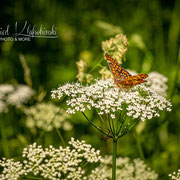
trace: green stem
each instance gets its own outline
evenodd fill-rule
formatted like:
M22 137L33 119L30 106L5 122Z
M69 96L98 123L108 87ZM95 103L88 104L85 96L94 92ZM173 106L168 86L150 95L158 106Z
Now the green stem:
M41 138L44 134L46 132L42 131L41 132L39 136L36 141L37 142L39 142Z
M100 64L104 58L101 58L101 59L91 70L87 73L91 73L96 67L100 65Z
M117 150L117 139L113 139L113 153L112 166L112 180L116 180L116 164Z
M43 178L36 177L30 176L25 176L27 177L22 177L24 180L24 178L26 179L30 179L33 180L31 179L39 180L43 180ZM21 178L19 179L21 180Z
M65 147L65 142L63 138L61 133L58 128L55 128L58 135L62 143L62 146ZM60 109L56 112L52 121L54 121L56 117L59 113L61 109L59 108Z
M104 126L107 130L109 130L107 125L105 121L104 120L101 115L99 115L99 113L97 109L96 110L96 111L99 116L101 121L103 122Z
M133 122L131 123L133 124L129 124L131 125L127 128L130 130L141 120L138 119Z
M137 149L138 147L139 154L141 158L141 159L145 160L144 154L142 146L141 141L139 134L136 133Z
M81 167L81 168L85 166L90 162L86 161L84 162L80 165Z
M62 146L65 147L65 142L63 138L61 133L60 132L58 128L56 128L56 131L62 143Z
M134 121L133 120L130 124L129 122L129 125L125 126L121 133L120 134L119 136L118 134L118 139L126 134L138 123L139 119Z
M111 120L113 129L114 135L116 135L115 125L114 124L114 120L113 119L109 119Z
M9 156L9 151L8 142L6 130L4 123L4 120L6 119L0 118L0 122L1 134L1 138L2 138L1 142L5 157L8 158Z
M124 121L124 120L123 118L119 128L117 132L117 136L119 136L119 134L122 128Z
M110 120L109 115L108 113L107 117L110 129L110 131L113 136L114 137L115 137L114 130L113 132L112 126Z
M113 137L111 136L107 133L97 126L90 120L89 119L85 114L83 111L82 113L87 120L88 120L90 124L94 126L95 128L104 134L109 137Z
M119 124L121 120L121 112L123 111L121 111L118 119L117 120L116 131L116 135L118 135L118 130Z

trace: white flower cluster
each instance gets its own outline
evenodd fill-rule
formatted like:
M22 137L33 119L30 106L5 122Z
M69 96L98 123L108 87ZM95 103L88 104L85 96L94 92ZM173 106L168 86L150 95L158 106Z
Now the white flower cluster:
M147 166L143 161L139 159L135 159L131 161L130 158L126 157L122 158L123 157L119 157L118 159L117 157L117 166L116 173L117 177L115 177L119 180L157 180L158 176L151 168L147 167ZM111 170L112 164L112 156L106 156L103 160L101 164L94 170L93 170L89 176L88 180L92 180L96 179L101 180L110 180L112 175L112 168Z
M102 42L102 51L103 49L104 53L108 53L111 57L115 58L120 64L122 63L122 59L125 55L126 51L127 53L128 47L128 41L126 36L122 34L118 34L113 38L109 38L111 39Z
M8 110L8 105L13 105L17 107L20 107L23 103L27 103L30 98L34 95L34 92L29 86L25 85L21 85L15 86L8 84L0 84L0 113L3 112L7 112Z
M25 176L31 173L35 176L40 176L46 179L55 180L63 179L65 180L69 179L76 180L83 179L85 172L85 170L80 166L85 162L93 163L101 161L100 151L96 151L91 145L85 144L85 141L76 141L72 137L69 143L73 148L68 147L64 148L60 146L58 149L54 148L51 144L48 148L43 149L42 146L35 143L24 149L22 155L24 159L23 162L15 162L12 160L3 159L0 161L0 165L3 169L0 175L0 180L15 180L23 176Z
M40 103L33 106L29 107L25 109L25 112L27 116L26 123L27 127L32 128L36 128L34 127L40 128L46 131L51 131L55 128L62 128L67 131L72 129L72 124L68 121L66 120L70 118L70 115L64 111L64 110L57 106L51 103Z
M169 178L170 176L172 180L180 180L180 170L179 168L177 172L173 172L172 174L169 174Z
M16 162L12 159L1 158L3 159L1 160L0 161L0 165L3 169L2 175L1 173L0 175L0 179L3 180L17 180L20 176L25 175L26 175L26 171L23 168L23 167L22 163L18 161Z
M9 94L8 99L7 97L7 102L12 105L14 105L18 107L20 107L23 103L27 103L30 98L30 97L34 95L34 92L29 86L25 85L19 85L15 90L13 93Z
M76 142L72 137L71 140L69 143L70 144L79 152L84 152L84 153L80 155L85 158L87 161L92 163L93 162L97 162L99 161L101 157L99 156L97 157L99 158L96 158L97 154L99 155L100 153L100 152L98 149L97 151L93 148L91 148L91 145L87 144L85 144L85 141L80 141L76 140Z
M110 173L110 170L108 170L107 167L100 165L100 166L91 171L90 175L88 177L84 177L84 179L82 180L87 180L85 179L90 180L106 180L111 179L112 174L109 174L107 173L107 169L109 172Z
M168 82L168 78L166 78L163 74L156 72L152 72L148 74L150 76L147 79L147 83L146 81L145 85L150 88L156 92L160 95L166 97L167 91L168 90L168 86L165 84Z
M100 115L105 114L110 114L112 119L116 117L116 111L121 111L126 106L126 114L134 118L139 118L143 121L146 119L150 119L157 116L160 116L159 111L166 109L167 111L171 111L171 103L164 98L153 91L149 88L142 85L136 86L128 91L121 91L118 95L118 88L114 88L114 84L112 80L108 79L109 80L96 80L97 82L88 86L84 86L79 83L72 84L68 83L60 87L56 90L52 90L52 98L58 97L60 100L64 95L69 96L66 103L69 107L66 112L73 114L77 111L84 112L86 108L90 110L94 107L98 110Z

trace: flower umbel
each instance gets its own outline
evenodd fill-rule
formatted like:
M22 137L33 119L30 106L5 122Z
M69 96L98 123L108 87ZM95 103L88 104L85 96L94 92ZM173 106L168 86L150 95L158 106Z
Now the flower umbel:
M23 165L22 163L18 161L16 163L13 159L9 159L3 158L4 159L0 160L0 166L3 167L3 170L1 174L0 175L0 179L3 180L17 180L21 176L26 174L26 170L23 169Z
M151 72L150 74L149 72L149 77L147 78L147 82L145 83L147 87L149 87L160 95L166 97L168 88L169 87L165 84L168 82L168 78L163 75L163 74L156 72Z
M157 180L158 176L155 172L148 167L147 166L143 161L139 159L135 159L131 161L130 158L126 157L122 158L123 157L119 157L118 159L117 157L117 179L120 180ZM103 159L102 163L97 168L92 171L88 178L88 180L92 180L96 179L101 180L107 180L111 179L111 173L112 169L110 168L112 165L112 156L105 156Z
M98 115L109 114L113 120L117 116L116 112L122 111L125 106L126 115L136 119L136 118L140 118L142 120L151 119L156 116L159 116L159 112L164 109L170 112L171 103L161 96L157 94L149 88L142 85L141 86L137 86L133 88L128 91L121 91L118 98L118 89L114 87L113 81L109 79L110 80L96 80L96 83L88 86L84 86L79 83L74 83L72 84L68 83L60 87L56 90L52 90L52 98L58 97L60 99L65 95L69 97L69 98L66 102L69 108L68 108L67 112L73 114L78 111L84 112L87 109L92 110L90 109L94 108L98 109Z
M34 95L34 92L29 86L25 85L20 85L14 86L10 84L0 84L0 113L3 112L7 112L8 110L8 105L12 105L17 107L17 108L21 107L22 104L27 103L30 98Z
M30 107L26 108L25 111L25 112L27 116L26 123L27 127L32 128L36 128L34 127L40 128L46 131L51 131L55 128L62 128L65 130L70 130L72 129L72 125L71 124L68 120L70 117L70 115L64 111L64 110L57 106L51 103L40 103Z
M24 158L23 162L14 162L14 160L9 160L4 158L0 161L0 165L3 169L0 175L0 179L5 180L15 180L21 177L28 176L29 173L33 174L36 177L41 177L44 179L56 180L63 179L69 179L76 180L83 179L86 170L82 168L81 165L87 162L90 163L96 163L101 161L100 151L95 149L90 146L92 145L85 144L85 141L74 140L72 137L69 143L72 146L67 146L66 148L60 147L56 149L51 145L47 148L44 149L42 146L35 143L26 148L25 147L22 154L23 160Z

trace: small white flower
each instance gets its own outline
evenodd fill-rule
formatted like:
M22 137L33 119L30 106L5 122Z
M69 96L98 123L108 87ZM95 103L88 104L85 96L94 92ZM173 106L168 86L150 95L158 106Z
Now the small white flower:
M115 115L113 114L110 115L112 119L115 119Z

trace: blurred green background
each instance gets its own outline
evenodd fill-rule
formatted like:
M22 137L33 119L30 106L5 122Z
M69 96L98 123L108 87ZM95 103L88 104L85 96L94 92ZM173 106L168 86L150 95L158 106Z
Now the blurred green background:
M89 68L93 68L100 60L103 56L103 52L101 48L101 42L122 32L127 35L129 42L129 47L123 67L135 70L137 72L145 72L156 71L161 73L168 78L168 93L167 98L171 100L173 105L172 112L162 113L160 118L147 121L145 128L142 133L137 134L135 129L128 134L119 141L118 150L118 156L128 156L134 158L140 157L144 159L146 163L158 173L160 180L168 180L167 175L172 172L180 168L180 100L180 75L179 71L180 57L179 41L180 37L180 0L153 0L149 1L143 0L123 0L105 1L95 0L89 1L79 0L47 1L43 0L31 1L6 1L1 0L0 13L0 27L5 27L9 24L13 29L16 21L22 27L26 20L29 24L38 26L42 25L50 29L54 24L57 29L58 38L54 39L40 38L34 38L29 42L6 42L0 41L0 84L26 84L24 77L24 71L19 58L19 53L23 54L30 69L32 81L32 87L36 92L36 97L28 105L30 106L38 101L37 97L43 94L43 101L51 101L51 90L61 84L67 82L77 81L76 77L77 73L76 61L82 59L86 61ZM45 133L39 138L40 132L34 134L24 126L24 114L19 110L11 107L8 114L1 114L1 121L4 121L8 142L7 141L8 153L3 151L3 142L1 140L0 157L18 157L25 146L37 140L44 146L51 144L57 147L61 144L55 131ZM111 141L105 142L101 140L102 135L89 125L80 113L72 117L73 129L71 132L61 132L67 142L71 136L85 140L96 148L101 150L102 155L111 154ZM95 77L99 69L98 66L93 72ZM105 60L101 64L106 65ZM139 37L138 41L135 37Z

